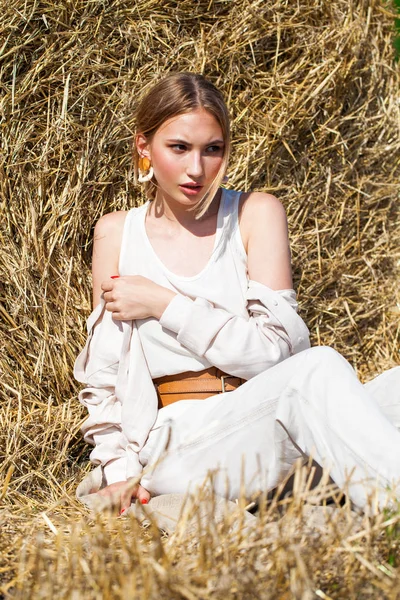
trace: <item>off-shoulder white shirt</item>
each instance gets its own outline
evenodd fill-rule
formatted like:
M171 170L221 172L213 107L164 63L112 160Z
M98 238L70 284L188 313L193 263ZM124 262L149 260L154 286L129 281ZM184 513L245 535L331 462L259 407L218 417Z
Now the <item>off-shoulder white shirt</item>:
M102 467L108 484L140 475L142 468L138 454L145 445L150 430L161 417L164 409L158 410L153 378L188 371L199 371L213 365L230 374L249 379L296 353L309 347L309 331L297 312L295 290L273 290L257 282L248 280L246 253L241 239L238 221L239 192L224 190L221 197L214 248L208 263L200 273L193 277L182 277L169 271L155 252L146 233L145 219L149 203L129 211L125 221L121 247L119 270L120 275L142 275L177 293L159 320L149 319L127 322L115 322L102 301L87 321L88 342L76 361L74 371L76 379L87 386L79 395L80 401L87 407L89 415L82 428L86 441L95 446L91 454L91 462ZM94 326L103 312L102 321Z

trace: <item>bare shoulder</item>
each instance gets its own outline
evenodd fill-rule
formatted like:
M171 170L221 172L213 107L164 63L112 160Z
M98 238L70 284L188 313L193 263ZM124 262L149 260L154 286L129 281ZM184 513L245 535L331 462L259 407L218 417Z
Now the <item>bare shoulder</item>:
M101 283L111 276L119 274L118 269L120 251L124 224L127 213L125 210L106 214L99 219L95 226L94 235L92 263L93 293L93 306L95 307L100 300L101 290Z
M241 195L239 211L240 217L240 228L246 248L249 239L253 232L271 230L284 232L286 235L287 229L287 223L286 212L283 205L279 199L270 194L262 192L252 192Z
M275 196L265 193L256 192L241 195L240 231L248 259L248 270L249 278L261 283L275 290L292 288L291 264L286 215L283 205Z
M258 217L275 215L281 218L286 216L285 210L281 201L272 194L261 192L250 192L252 193L241 194L240 207L242 218Z
M97 222L95 226L94 235L95 241L100 238L108 237L109 238L117 238L121 239L125 220L126 219L127 211L115 211L117 212L108 213L102 216Z

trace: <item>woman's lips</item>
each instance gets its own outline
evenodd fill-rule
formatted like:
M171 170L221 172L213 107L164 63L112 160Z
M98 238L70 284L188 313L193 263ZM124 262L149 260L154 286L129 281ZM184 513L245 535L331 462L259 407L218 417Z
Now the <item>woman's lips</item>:
M195 195L199 193L202 190L203 186L199 184L197 185L186 184L182 184L178 186L180 187L180 189L189 195Z

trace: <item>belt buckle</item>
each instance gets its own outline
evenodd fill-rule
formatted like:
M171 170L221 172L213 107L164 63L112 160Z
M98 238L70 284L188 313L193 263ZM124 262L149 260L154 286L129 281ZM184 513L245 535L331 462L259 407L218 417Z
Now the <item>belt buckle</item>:
M224 393L226 392L225 383L225 379L226 379L231 376L227 375L224 375L220 377L221 381L221 389L222 393Z

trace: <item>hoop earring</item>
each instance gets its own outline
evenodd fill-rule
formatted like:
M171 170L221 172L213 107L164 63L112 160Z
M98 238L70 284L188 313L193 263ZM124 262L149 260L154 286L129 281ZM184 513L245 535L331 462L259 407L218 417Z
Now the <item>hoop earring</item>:
M139 173L138 176L138 182L143 183L151 180L154 174L154 171L150 161L151 160L146 157L142 157L139 159L138 166Z

